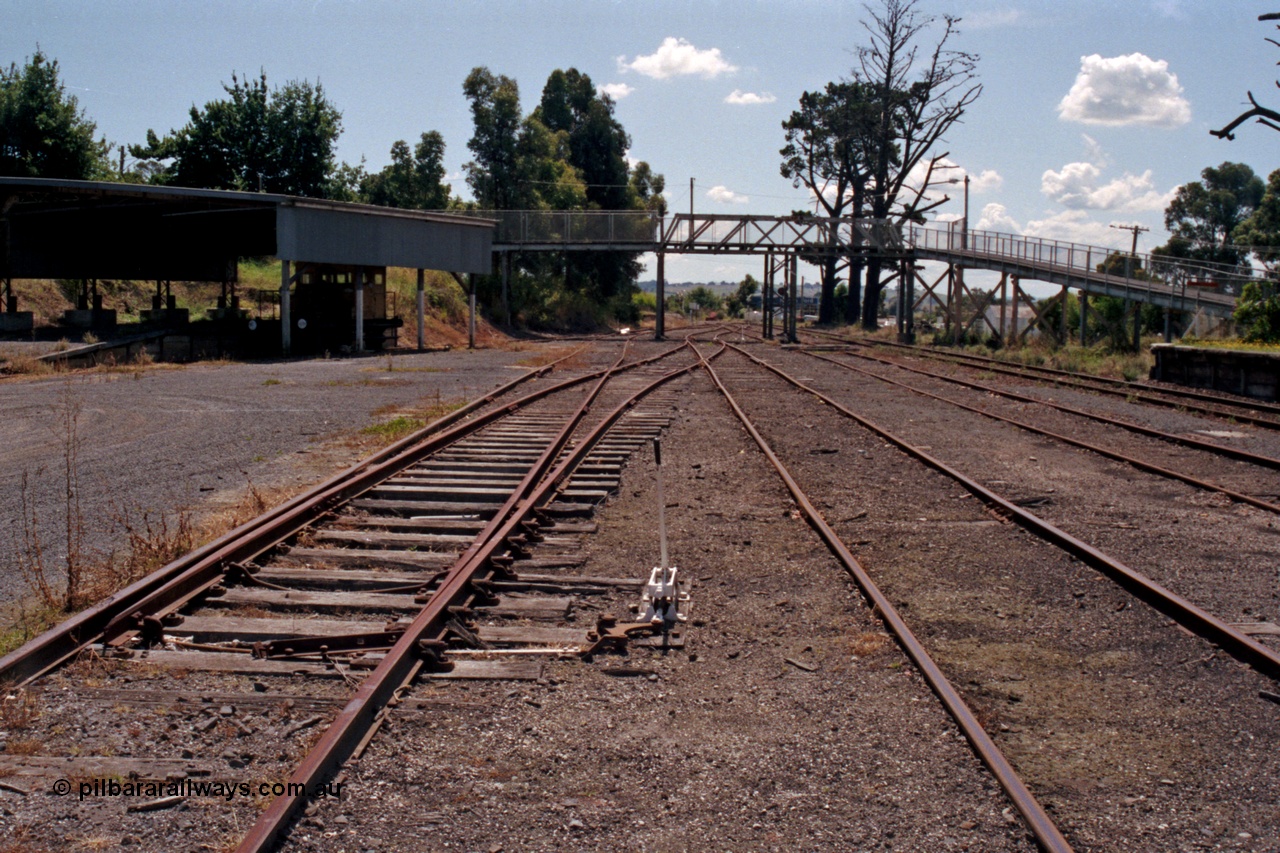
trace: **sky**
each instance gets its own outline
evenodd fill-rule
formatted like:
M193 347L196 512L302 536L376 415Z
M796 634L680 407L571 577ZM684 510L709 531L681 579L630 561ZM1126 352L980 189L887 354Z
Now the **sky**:
M446 141L446 166L456 194L469 196L463 175L473 125L461 84L472 68L480 65L518 80L525 114L532 110L551 71L575 67L616 100L616 115L631 137L630 157L665 175L670 209L708 213L779 215L813 207L812 197L779 175L782 126L802 93L848 77L867 38L864 3L833 0L471 0L0 0L0 64L23 63L38 48L59 62L63 83L101 135L114 144L142 143L149 128L161 134L186 124L189 109L220 98L232 75L265 73L271 87L293 80L319 82L344 117L337 157L375 171L387 163L392 142L437 129ZM1177 188L1224 161L1245 162L1264 178L1280 165L1280 133L1249 122L1231 142L1209 135L1246 108L1246 91L1280 109L1275 25L1256 18L1280 8L1277 0L918 0L920 14L961 18L949 47L977 55L981 95L938 149L954 167L948 177L970 176L970 227L1127 249L1133 235L1112 225L1140 225L1139 252L1167 241L1162 213ZM668 281L736 280L762 270L760 258L668 256ZM939 188L951 198L934 212L940 222L964 215L960 183Z

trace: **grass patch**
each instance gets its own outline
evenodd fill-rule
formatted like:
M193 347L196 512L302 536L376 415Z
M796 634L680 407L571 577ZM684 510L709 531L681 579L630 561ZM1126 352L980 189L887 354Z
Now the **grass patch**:
M1188 337L1177 343L1183 346L1190 346L1200 348L1234 350L1274 354L1280 354L1280 343L1247 342L1240 339L1211 340Z
M397 440L422 428L427 423L416 417L400 416L387 421L365 427L360 431L362 435L368 435L383 439L389 442Z

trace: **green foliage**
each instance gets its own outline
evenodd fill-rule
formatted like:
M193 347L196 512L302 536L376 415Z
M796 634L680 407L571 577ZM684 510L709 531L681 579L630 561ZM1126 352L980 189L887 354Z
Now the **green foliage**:
M1232 233L1232 239L1235 244L1249 247L1266 266L1274 270L1280 262L1280 170L1274 170L1268 177L1266 188L1259 203L1250 215L1239 224Z
M590 77L574 69L552 71L538 105L530 115L522 119L518 84L481 66L471 72L462 89L470 102L475 132L467 145L475 158L463 167L480 209L509 210L665 210L664 180L644 162L629 170L625 153L631 141L614 115L614 103L608 96L599 94ZM564 257L533 255L514 257L511 287L512 303L520 323L551 328L582 328L609 318L634 323L638 316L631 303L640 266L634 253L570 253ZM500 281L494 276L478 281L478 297L495 308L500 296Z
M1112 275L1138 280L1151 280L1151 276L1143 267L1141 258L1134 256L1127 252L1113 251L1108 254L1105 260L1096 266L1097 272Z
M208 188L259 191L322 198L335 189L331 182L335 172L334 148L342 129L340 112L328 101L320 84L292 80L280 88L269 91L264 71L255 81L241 80L233 73L231 86L224 85L228 99L208 102L203 109L191 107L189 124L161 138L148 129L146 145L129 146L133 156L159 164L153 179L156 183Z
M1233 265L1239 265L1247 260L1247 250L1233 244L1232 239L1237 227L1249 219L1263 198L1266 187L1249 166L1239 163L1224 162L1218 167L1208 167L1201 172L1203 181L1190 182L1179 188L1165 212L1165 225L1172 235L1169 243L1154 250L1153 254Z
M1257 343L1280 343L1280 297L1274 285L1252 282L1245 285L1237 304L1234 318L1243 328L1245 341Z
M14 64L0 71L0 175L8 176L70 179L92 179L105 177L111 171L107 160L108 146L105 139L95 141L96 124L86 118L75 97L67 95L59 76L59 65L38 49L22 68Z
M751 297L760 291L760 284L752 275L747 274L734 293L724 300L724 307L727 315L734 317L741 317L749 305Z
M795 186L807 188L828 217L862 216L867 199L867 187L877 155L878 136L881 114L874 87L859 81L827 83L826 90L802 93L799 107L782 125L787 143L779 152L782 157L781 174ZM835 318L836 258L805 257L821 268L821 287L819 303L819 323L832 323ZM890 140L889 165L898 165L898 145Z
M436 130L422 134L419 142L411 152L407 142L400 140L393 143L390 154L392 162L378 173L366 176L361 184L361 198L371 204L408 209L445 209L450 203L450 188L444 181L446 170L443 163L445 144L442 136Z
M480 208L492 210L521 209L527 187L522 178L518 144L521 124L521 113L518 83L504 75L494 75L487 67L476 67L463 83L463 93L469 101L473 119L474 131L468 146L475 159L464 165L468 183Z

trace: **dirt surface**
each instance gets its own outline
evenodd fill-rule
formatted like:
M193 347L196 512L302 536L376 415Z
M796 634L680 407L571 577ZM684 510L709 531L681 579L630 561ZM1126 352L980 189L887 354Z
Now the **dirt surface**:
M455 350L447 352L254 363L170 365L0 380L0 535L0 605L13 601L28 592L17 569L17 552L30 550L21 541L24 476L28 518L35 514L47 564L55 568L65 559L67 510L65 473L69 447L76 446L78 516L84 531L82 550L99 558L126 543L121 517L209 511L240 501L249 485L269 494L297 489L342 469L362 455L340 440L364 428L443 403L461 403L521 375L534 352L507 350ZM550 348L565 355L572 349L563 345Z
M663 439L662 475L671 557L689 583L691 610L683 649L596 656L591 662L547 657L538 681L420 681L360 759L343 771L341 798L319 798L293 828L286 850L1034 850L1009 802L810 528L706 376L696 372L656 398L673 420ZM1280 688L1135 600L1091 569L987 510L957 484L738 355L724 355L715 368L825 516L903 614L1077 851L1277 850L1280 840L1279 773L1280 706L1264 698ZM1275 517L773 346L750 349L999 492L1230 621L1277 621ZM221 457L182 462L207 444L187 438L240 432L277 454L250 464L287 478L318 475L342 455L298 454L315 446L299 425L337 421L355 430L380 406L408 406L449 388L483 390L506 380L517 353L461 353L413 364L449 372L407 371L414 384L396 385L402 371L372 371L375 359L274 365L210 367L196 376L219 387L210 403L193 389L189 369L157 376L150 395L129 390L151 375L81 382L74 392L92 397L102 422L162 427L120 448L121 459L157 443L192 487L225 472L239 442L223 438ZM110 690L103 665L89 663L47 681L34 719L5 730L5 754L213 755L209 778L256 782L280 779L338 705L305 705L314 685L137 668L130 677L160 698L138 722ZM126 813L124 800L64 798L36 789L23 798L0 790L0 825L27 849L153 849L177 837L218 850L256 819L264 798L198 798L155 812ZM587 559L569 574L643 578L658 559L658 471L648 450L631 457L619 490L597 513L598 530L570 545ZM910 383L1082 435L1086 433L1226 478L1258 494L1277 488L1274 476L1016 404L916 377ZM1113 400L1098 406L1190 433L1221 429L1219 422ZM635 596L625 589L575 605L573 624L591 625L602 612L624 613ZM58 442L32 440L14 427L14 458L56 466ZM182 423L148 417L148 400L183 399L192 411ZM53 411L66 380L28 382ZM580 365L611 361L617 347L597 347ZM1251 446L1271 448L1274 436L1241 428ZM1058 395L1022 380L1005 379L1002 386ZM345 689L336 678L319 692L338 698ZM173 481L126 473L137 486ZM259 697L240 704L220 697L235 691ZM637 341L640 355L661 348ZM1072 393L1081 406L1097 395Z
M625 658L599 656L593 663L551 662L538 685L432 686L415 694L459 703L429 719L395 723L395 737L378 741L347 777L348 799L325 803L296 830L286 850L433 849L486 850L890 849L921 850L1031 850L1006 801L900 652L893 646L813 532L796 517L790 498L702 375L682 384L674 423L664 440L664 477L671 558L692 582L692 623L682 652L635 650ZM597 515L601 531L585 539L582 574L621 577L645 575L657 559L656 473L650 456L628 467L621 492ZM605 674L621 667L636 671L627 678Z

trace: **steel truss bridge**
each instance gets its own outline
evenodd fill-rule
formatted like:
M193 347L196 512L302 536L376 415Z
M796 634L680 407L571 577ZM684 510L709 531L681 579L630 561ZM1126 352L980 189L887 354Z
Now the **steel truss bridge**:
M617 251L657 255L658 303L656 336L664 334L665 258L666 254L747 254L764 256L765 332L772 335L772 315L781 307L784 337L794 337L796 261L836 257L839 269L877 257L888 272L883 282L898 280L900 331L912 335L914 311L925 305L940 307L947 329L958 334L984 325L1003 340L1025 337L1033 328L1065 341L1065 311L1055 312L1058 322L1050 325L1044 317L1074 289L1081 295L1083 320L1090 316L1089 296L1122 298L1135 319L1140 305L1154 305L1172 314L1221 322L1230 318L1244 284L1263 277L1250 271L1165 257L1125 253L1114 249L996 232L966 230L961 221L944 227L899 226L883 220L797 216L762 216L683 213L660 217L654 213L630 211L475 211L474 215L498 221L492 248L500 260L505 295L513 252ZM976 294L964 283L965 270L987 270L1000 274L1000 284L984 295ZM1023 280L1059 284L1061 291L1041 307L1020 287ZM1027 305L1035 320L1020 329L1016 319L1007 327L1004 309ZM925 277L924 261L944 264L943 273L931 282ZM988 315L1000 308L999 323Z

